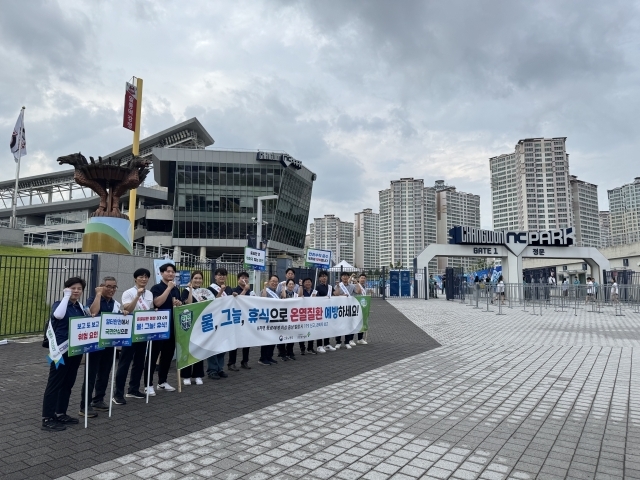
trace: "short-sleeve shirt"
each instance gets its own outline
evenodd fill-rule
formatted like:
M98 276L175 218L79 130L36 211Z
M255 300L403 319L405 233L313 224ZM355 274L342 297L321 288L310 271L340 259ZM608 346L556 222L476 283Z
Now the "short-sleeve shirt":
M224 291L227 297L228 296L232 296L233 294L233 290L231 287L227 286L226 286ZM207 288L217 297L218 293L218 291L212 286L211 286Z
M356 285L354 284L347 284L345 287L350 296L353 296L355 293ZM341 286L339 284L335 289L340 295L344 295L344 291L343 291Z
M154 308L153 299L153 295L150 291L145 289L144 293L137 302L135 306L134 310L150 310ZM138 287L133 287L123 292L122 297L122 304L125 305L131 303L137 296Z
M319 283L316 286L317 296L320 297L325 297L329 296L329 289L333 287L327 284L324 285Z
M276 293L279 295L281 295L283 290L286 289L286 281L284 281L279 283L277 289L276 288ZM296 282L293 292L297 295L300 287Z
M171 292L167 297L163 305L157 306L158 309L164 310L168 310L172 313L173 305L173 299L180 300L181 296L178 288L174 286ZM159 297L163 295L165 291L168 287L164 282L160 282L152 287L150 291L152 294L154 299Z
M244 290L242 287L238 286L236 288L232 289L232 293L235 293L239 295L243 295L243 294ZM254 293L250 290L248 290L246 294L244 294L246 296L250 296Z

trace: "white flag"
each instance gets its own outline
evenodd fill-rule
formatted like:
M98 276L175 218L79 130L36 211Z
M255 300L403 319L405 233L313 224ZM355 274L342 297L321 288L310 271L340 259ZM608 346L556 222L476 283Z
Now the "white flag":
M18 162L18 157L27 155L26 144L25 132L24 125L24 109L21 111L15 126L11 137L10 148L14 156L15 161Z

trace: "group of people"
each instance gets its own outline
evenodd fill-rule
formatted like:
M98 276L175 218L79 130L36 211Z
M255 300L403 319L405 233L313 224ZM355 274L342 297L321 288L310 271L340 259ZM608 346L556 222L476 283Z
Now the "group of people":
M204 276L202 271L192 271L189 285L181 291L175 283L176 270L172 262L160 266L161 282L147 290L150 274L149 270L141 268L133 272L134 286L123 292L120 303L114 297L118 289L115 277L106 276L84 306L79 302L87 283L79 277L69 278L64 284L63 299L54 303L49 321L58 346L64 345L69 336L69 319L73 317L94 316L103 313L131 313L137 310L167 310L172 312L173 307L229 296L250 295L284 300L299 297L321 297L367 295L366 274L361 274L357 282L353 282L349 273L342 273L340 282L334 287L329 284L327 271L320 271L315 289L311 277L296 281L294 268L287 268L283 282L276 275L272 275L258 294L251 290L248 272L242 272L237 275L237 285L234 289L227 285L228 270L219 267L214 273L214 283L203 289ZM113 404L126 405L128 399L140 399L156 395L156 391L176 391L167 380L175 349L174 321L170 321L170 335L168 339L153 342L149 353L149 342L139 342L121 348L115 376ZM70 356L65 352L59 362L51 362L48 380L43 399L42 430L63 431L69 425L78 424L80 420L67 414L71 393L83 355ZM88 368L82 388L79 415L92 418L97 416L99 411L109 411L109 405L105 400L114 354L114 346L88 353ZM315 349L313 341L299 342L300 355L321 354L343 348L350 349L358 344L367 345L364 335L361 331L355 341L354 334L336 337L334 347L329 338L317 340ZM214 381L229 377L224 368L227 353L227 371L240 371L237 365L238 349L208 357L206 376ZM279 361L295 361L294 343L261 346L258 365L271 366L279 362L273 358L277 346ZM201 385L205 377L204 360L179 371L184 385ZM240 368L249 370L249 346L242 349ZM85 389L89 390L89 404L85 406ZM155 388L153 380L157 365L158 378ZM142 379L147 387L141 388ZM129 383L125 394L127 376Z

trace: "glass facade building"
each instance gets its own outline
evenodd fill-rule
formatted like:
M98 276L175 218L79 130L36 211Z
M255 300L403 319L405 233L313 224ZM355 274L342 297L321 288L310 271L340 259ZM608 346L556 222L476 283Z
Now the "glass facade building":
M198 254L197 248L205 248L207 257L214 258L224 254L241 254L247 243L247 236L256 234L256 221L259 196L277 195L279 199L262 202L263 222L262 237L269 240L269 248L274 253L279 251L297 255L303 253L313 183L316 175L285 153L269 153L253 151L233 151L155 148L153 152L154 171L155 179L160 185L168 187L168 199L174 210L172 243L187 252Z

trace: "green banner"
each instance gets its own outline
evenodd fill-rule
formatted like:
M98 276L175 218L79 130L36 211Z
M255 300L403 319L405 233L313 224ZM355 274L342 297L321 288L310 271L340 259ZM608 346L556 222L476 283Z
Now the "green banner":
M192 329L196 323L196 321L205 309L213 300L198 302L179 307L174 307L173 312L174 326L176 346L176 364L180 366L188 366L196 363L201 360L196 358L190 354L189 348Z
M365 332L369 330L368 320L370 311L371 300L371 296L354 295L354 297L358 299L362 309L363 320L363 324L361 332Z

